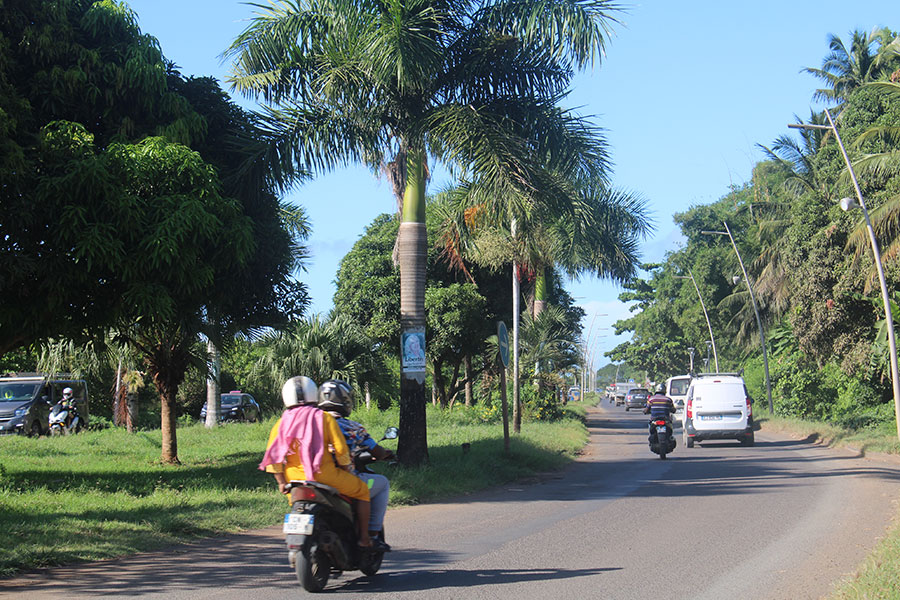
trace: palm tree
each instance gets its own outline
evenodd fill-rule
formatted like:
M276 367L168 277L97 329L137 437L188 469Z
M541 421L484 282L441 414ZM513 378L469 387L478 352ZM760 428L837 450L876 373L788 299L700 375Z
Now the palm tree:
M851 41L849 49L840 38L834 34L830 35L829 46L831 53L823 60L822 69L808 68L802 70L824 81L828 87L816 90L813 98L817 100L836 103L836 112L840 112L846 100L851 92L862 85L883 79L897 67L900 49L900 37L886 28L875 28L868 34L858 29L851 33Z
M373 342L362 330L345 315L333 315L328 319L315 315L307 319L294 323L288 330L271 334L268 339L262 341L265 351L254 369L255 374L270 382L273 389L279 389L282 382L298 373L306 374L318 383L331 379L342 379L351 384L358 392L362 391L367 383L376 383L383 368L376 354L372 352Z
M235 89L266 102L264 154L274 173L286 178L303 169L322 170L357 161L386 173L393 186L401 218L396 254L401 273L401 315L403 336L425 330L424 299L426 249L425 196L429 160L438 160L499 196L524 196L550 180L540 178L545 159L534 152L535 143L548 148L585 132L567 129L572 123L553 107L576 69L600 60L617 6L612 0L561 0L551 3L534 0L308 0L304 3L282 1L263 6L225 54L236 61L230 82ZM410 368L401 374L400 460L409 465L427 458L424 368ZM603 151L589 138L581 149L585 163L606 164Z

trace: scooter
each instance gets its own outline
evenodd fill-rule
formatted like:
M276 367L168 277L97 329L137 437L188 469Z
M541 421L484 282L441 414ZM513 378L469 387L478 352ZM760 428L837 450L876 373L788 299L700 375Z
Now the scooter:
M384 552L358 547L355 514L349 500L339 494L335 488L313 481L290 481L291 511L285 515L283 529L286 536L289 563L294 570L299 582L306 591L319 592L325 587L331 575L339 576L343 571L359 570L367 576L375 575L381 567ZM357 471L368 471L367 465L375 460L371 454L365 452L353 457ZM382 439L396 439L398 432L397 427L389 427ZM384 529L375 536L384 542Z
M51 408L48 420L50 435L59 435L68 434L79 431L82 427L82 422L74 403L61 400Z
M662 419L650 420L651 428L651 432L648 438L651 451L659 455L660 459L665 460L668 453L670 453L676 448L676 441L672 431L672 427L669 421Z

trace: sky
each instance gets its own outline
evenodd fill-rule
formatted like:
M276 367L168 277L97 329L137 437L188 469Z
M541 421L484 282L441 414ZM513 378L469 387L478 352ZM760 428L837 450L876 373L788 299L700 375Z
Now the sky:
M631 3L627 0L600 64L577 76L566 106L592 118L604 131L613 156L613 184L645 196L656 229L642 247L643 262L661 261L682 242L672 215L715 201L750 179L753 165L764 158L756 144L770 145L797 116L807 119L811 108L821 109L811 98L820 81L801 71L807 67L820 68L832 33L849 43L852 31L885 27L900 30L900 11L895 0L865 0L858 2L827 0L756 0L752 2L719 0L663 0ZM330 311L338 263L377 215L396 210L390 185L361 166L320 175L291 192L285 199L303 206L312 225L310 264L300 278L309 286L313 313ZM158 38L165 56L176 63L184 75L213 76L223 82L231 68L220 59L224 50L245 27L255 8L237 0L130 0L143 32ZM613 323L630 315L628 306L617 299L623 288L611 282L588 276L565 285L585 312L584 335L597 369L609 361L602 354L630 338L627 334L614 336ZM430 191L448 182L434 178ZM253 103L235 96L244 107L253 108Z

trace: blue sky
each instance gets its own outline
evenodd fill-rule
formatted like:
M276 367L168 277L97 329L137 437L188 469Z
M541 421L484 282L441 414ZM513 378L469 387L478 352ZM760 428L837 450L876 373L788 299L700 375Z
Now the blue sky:
M900 30L900 15L896 1L839 2L832 0L757 0L753 2L718 0L656 1L629 4L600 64L578 76L568 103L604 128L612 151L615 184L646 196L657 228L643 248L644 261L660 260L678 246L680 237L671 216L699 204L709 204L749 179L753 164L763 158L755 144L768 144L787 131L795 115L808 117L818 80L799 71L806 67L819 67L828 52L828 35L834 33L847 42L852 30L886 26ZM314 231L309 241L313 256L307 272L300 277L309 285L315 313L331 309L337 264L376 215L396 209L389 185L362 167L321 175L290 194L288 199L305 207ZM159 39L165 55L187 75L209 75L224 80L230 66L221 63L220 54L245 27L254 7L234 0L133 0L128 3L137 12L141 29ZM614 284L591 277L566 285L588 313L584 325L598 367L608 361L601 354L628 338L612 336L612 323L629 315L627 307L616 299L621 289ZM432 190L444 182L433 181Z

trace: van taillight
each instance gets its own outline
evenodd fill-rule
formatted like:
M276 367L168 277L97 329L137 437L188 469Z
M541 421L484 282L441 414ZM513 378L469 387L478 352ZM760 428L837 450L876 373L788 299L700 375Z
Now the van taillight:
M686 410L687 416L689 419L693 418L692 404L693 400L691 397L687 402Z
M750 397L746 397L746 401L747 413L748 417L752 415L752 412L751 401Z

